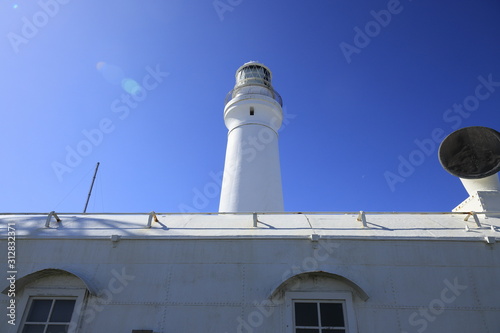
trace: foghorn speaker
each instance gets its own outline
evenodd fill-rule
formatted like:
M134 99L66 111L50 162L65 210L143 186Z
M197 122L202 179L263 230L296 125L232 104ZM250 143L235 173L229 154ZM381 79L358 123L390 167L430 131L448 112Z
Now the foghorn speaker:
M476 126L463 128L453 132L444 139L439 148L439 160L444 169L453 175L466 179L478 179L490 176L500 171L500 133L493 129L485 127Z

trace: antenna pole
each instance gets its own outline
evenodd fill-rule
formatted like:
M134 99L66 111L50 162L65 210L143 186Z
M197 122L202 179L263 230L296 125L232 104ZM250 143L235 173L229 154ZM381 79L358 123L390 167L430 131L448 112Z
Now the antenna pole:
M97 163L94 174L90 188L86 202L83 213L86 213L87 208L91 195L93 187L97 173L99 166L100 163L98 161Z

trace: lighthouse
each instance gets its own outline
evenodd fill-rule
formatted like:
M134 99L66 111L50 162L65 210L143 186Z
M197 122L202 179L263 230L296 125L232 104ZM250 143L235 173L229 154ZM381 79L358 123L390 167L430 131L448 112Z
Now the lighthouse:
M271 82L272 74L269 68L260 63L252 61L244 64L236 72L236 84L226 97L224 111L224 121L228 131L228 137L226 155L220 201L219 212L280 212L284 211L278 141L278 131L281 126L283 117L281 96L274 89Z

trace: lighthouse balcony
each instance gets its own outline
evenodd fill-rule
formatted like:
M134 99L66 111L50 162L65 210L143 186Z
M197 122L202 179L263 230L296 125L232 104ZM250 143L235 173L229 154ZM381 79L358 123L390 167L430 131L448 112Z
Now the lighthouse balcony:
M282 98L278 92L271 88L267 87L251 85L252 86L240 86L237 88L230 91L226 96L224 103L226 105L235 98L244 96L249 95L248 97L258 95L263 95L271 98L278 102L280 106L283 106Z

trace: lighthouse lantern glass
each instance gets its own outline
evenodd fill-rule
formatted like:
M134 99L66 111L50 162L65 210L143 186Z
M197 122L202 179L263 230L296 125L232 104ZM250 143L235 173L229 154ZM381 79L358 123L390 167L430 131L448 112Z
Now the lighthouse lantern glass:
M254 65L250 65L245 67L238 72L237 77L237 85L255 84L259 84L263 85L270 86L270 72L266 68L259 66Z

